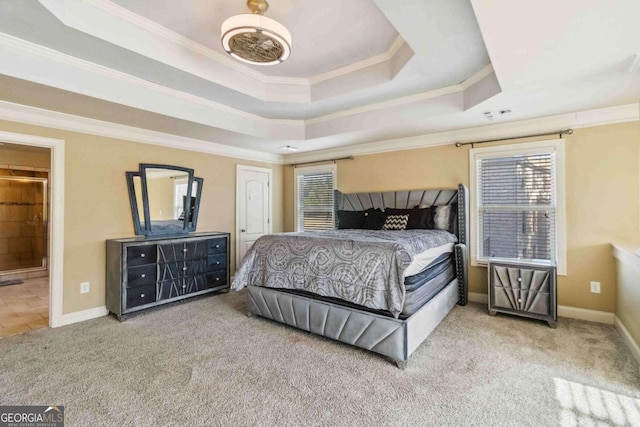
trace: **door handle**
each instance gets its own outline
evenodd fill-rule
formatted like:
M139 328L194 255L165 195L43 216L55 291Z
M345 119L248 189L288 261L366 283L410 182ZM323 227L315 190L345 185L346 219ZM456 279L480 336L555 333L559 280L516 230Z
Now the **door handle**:
M241 229L240 232L246 232L246 230L245 229Z

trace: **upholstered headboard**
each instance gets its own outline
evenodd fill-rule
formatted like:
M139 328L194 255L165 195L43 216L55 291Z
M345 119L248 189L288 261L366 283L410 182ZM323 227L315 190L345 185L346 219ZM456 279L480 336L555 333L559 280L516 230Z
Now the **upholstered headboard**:
M461 244L468 244L468 189L463 184L459 184L457 189L434 189L386 192L352 193L343 193L338 190L334 191L334 215L339 210L355 211L366 210L371 208L378 209L393 208L410 209L416 206L437 206L457 203L458 213L454 230Z
M457 213L454 231L458 238L458 242L455 246L454 251L456 263L456 274L458 281L458 305L466 305L468 300L468 253L467 246L469 239L469 226L468 222L469 214L469 195L468 188L460 183L457 189L436 189L384 192L356 193L345 194L338 190L334 190L334 215L337 221L337 210L357 211L372 208L386 209L391 208L410 209L416 206L437 206L457 203Z

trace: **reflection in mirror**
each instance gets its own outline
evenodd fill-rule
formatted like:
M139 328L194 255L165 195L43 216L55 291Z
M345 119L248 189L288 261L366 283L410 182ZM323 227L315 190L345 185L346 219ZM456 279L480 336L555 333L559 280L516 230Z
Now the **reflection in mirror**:
M184 211L184 202L183 198L187 193L189 181L189 175L182 172L156 168L146 170L148 198L149 196L149 212L151 221L174 220L182 219L181 216Z

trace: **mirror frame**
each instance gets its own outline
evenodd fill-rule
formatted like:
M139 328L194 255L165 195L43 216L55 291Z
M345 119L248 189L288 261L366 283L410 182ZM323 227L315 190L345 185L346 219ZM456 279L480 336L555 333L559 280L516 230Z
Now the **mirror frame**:
M139 171L127 171L126 176L135 235L153 236L184 235L196 231L198 217L203 184L203 178L195 177L193 169L178 166L147 163L141 163ZM158 229L154 229L150 216L147 177L147 169L166 169L188 174L188 180L187 195L191 195L194 182L198 183L195 199L195 204L193 208L193 217L191 217L191 200L193 196L186 198L184 209L184 217L182 230L175 230L169 231ZM141 214L138 209L138 201L135 189L134 181L137 176L140 180L143 210L144 228L141 222Z

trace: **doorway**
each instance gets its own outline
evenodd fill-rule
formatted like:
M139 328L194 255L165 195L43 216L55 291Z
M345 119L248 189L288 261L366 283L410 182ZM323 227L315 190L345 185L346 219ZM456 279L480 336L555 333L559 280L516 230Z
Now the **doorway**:
M49 175L51 160L50 148L44 147L37 147L1 142L0 147L0 217L0 338L49 326L49 273L48 269L49 203Z
M11 132L0 131L0 144L14 144L33 147L40 147L48 149L50 153L49 176L50 191L49 196L48 246L48 270L49 308L48 321L50 327L57 327L77 321L78 317L75 313L63 316L63 266L64 244L64 192L65 140Z
M271 216L272 200L271 185L272 169L241 165L237 165L236 188L236 270L247 251L260 236L271 233Z

